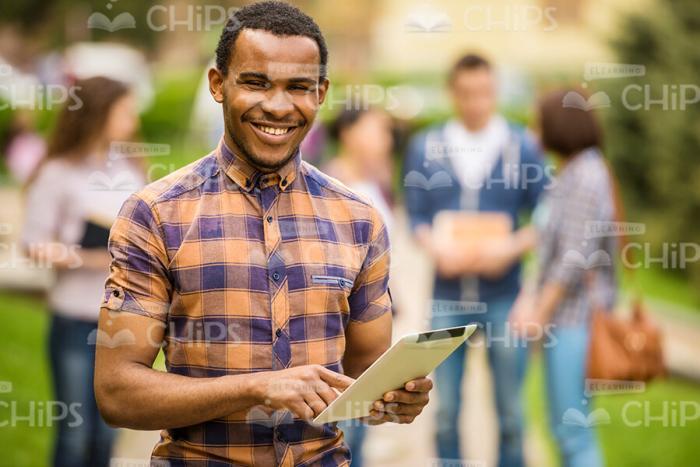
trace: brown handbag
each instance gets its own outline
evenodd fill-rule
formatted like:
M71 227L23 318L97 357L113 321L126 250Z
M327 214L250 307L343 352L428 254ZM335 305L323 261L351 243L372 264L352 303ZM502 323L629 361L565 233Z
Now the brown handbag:
M650 319L648 314L643 308L641 299L634 300L631 316L627 319L615 316L610 312L599 309L594 309L592 315L590 341L589 345L587 374L588 378L635 381L648 381L658 376L665 374L662 346L662 334L657 325Z
M637 381L647 381L665 374L661 330L644 309L640 295L633 302L631 315L627 318L615 316L612 310L606 310L598 303L593 303L588 356L587 377L593 379L603 379ZM611 180L615 209L615 220L619 221L624 218L622 204L620 199L617 181L609 166L608 171ZM592 273L587 273L584 278L587 292L591 295ZM621 246L627 242L624 235L620 240ZM627 273L632 277L632 270L626 268Z

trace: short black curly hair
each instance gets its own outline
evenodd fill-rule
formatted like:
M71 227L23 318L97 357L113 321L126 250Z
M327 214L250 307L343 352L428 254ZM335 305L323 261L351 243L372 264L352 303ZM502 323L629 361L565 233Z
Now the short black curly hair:
M235 12L228 20L221 34L216 51L216 67L226 76L231 55L237 37L242 29L256 29L266 31L278 36L304 36L313 39L318 45L320 56L320 69L319 73L320 79L325 79L328 56L327 45L319 27L312 18L294 6L280 1L262 1L244 7Z

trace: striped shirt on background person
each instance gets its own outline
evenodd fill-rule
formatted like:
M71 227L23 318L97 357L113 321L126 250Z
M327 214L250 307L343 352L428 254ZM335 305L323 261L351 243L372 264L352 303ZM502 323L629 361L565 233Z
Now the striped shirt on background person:
M553 322L560 325L586 324L590 318L593 304L610 310L614 305L617 291L614 265L617 253L616 236L602 233L600 227L615 221L613 189L609 171L598 149L590 148L571 158L557 177L554 186L549 189L534 214L534 222L538 230L539 288L548 282L555 282L566 287L566 294L553 315Z
M167 371L191 377L212 377L282 369L309 364L318 364L341 373L346 326L350 320L368 322L392 310L388 289L389 259L389 238L378 211L343 185L302 161L299 152L276 173L262 174L228 149L222 141L214 152L133 194L123 207L110 235L110 249L113 259L102 306L114 312L124 311L143 315L165 323L165 354ZM167 461L172 465L207 465L207 459L242 465L348 465L350 454L341 431L333 424L316 426L280 410L270 417L262 406L193 426L162 431L152 459Z

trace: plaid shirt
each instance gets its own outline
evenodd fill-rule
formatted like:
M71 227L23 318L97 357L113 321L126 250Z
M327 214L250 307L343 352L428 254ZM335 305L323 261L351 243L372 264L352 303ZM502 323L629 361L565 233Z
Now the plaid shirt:
M388 234L377 210L341 184L301 160L299 153L276 173L261 174L222 144L211 154L146 187L126 201L111 232L110 249L113 260L102 306L110 310L132 312L164 322L166 367L169 372L197 378L283 369L308 364L319 364L341 373L348 321L368 322L391 310L388 288L389 254ZM260 406L190 427L163 430L152 459L168 461L170 465L349 465L350 453L336 424L314 426L282 410L270 415Z
M588 149L574 157L565 167L535 213L535 222L539 229L538 254L540 266L539 288L548 282L555 282L566 287L566 294L553 315L553 321L560 325L574 325L587 324L594 304L610 310L616 299L616 282L614 264L617 253L617 243L614 236L606 234L603 228L612 224L615 218L613 191L609 172L601 155L596 149Z

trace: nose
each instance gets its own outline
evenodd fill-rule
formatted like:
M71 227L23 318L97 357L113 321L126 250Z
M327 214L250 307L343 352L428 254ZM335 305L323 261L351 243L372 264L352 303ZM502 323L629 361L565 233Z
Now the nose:
M261 104L262 110L276 119L282 119L294 111L294 106L290 95L284 90L272 90L268 97Z

